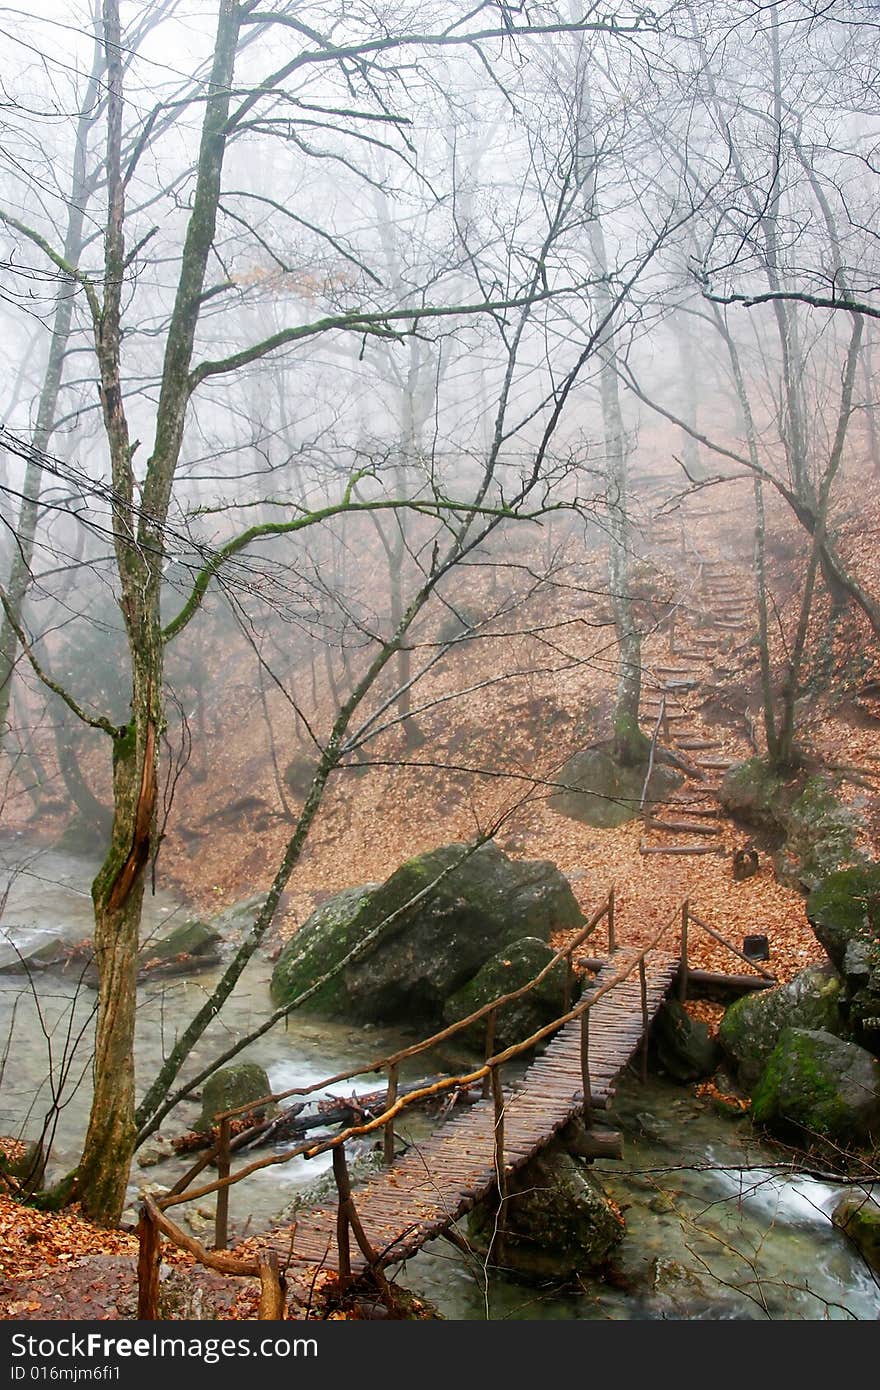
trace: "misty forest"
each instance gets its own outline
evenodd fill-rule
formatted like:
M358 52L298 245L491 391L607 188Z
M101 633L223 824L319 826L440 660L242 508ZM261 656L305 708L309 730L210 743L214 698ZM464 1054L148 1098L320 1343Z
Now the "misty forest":
M0 1318L876 1319L880 1313L880 15L864 0L662 0L651 6L564 0L43 0L0 8L0 398Z

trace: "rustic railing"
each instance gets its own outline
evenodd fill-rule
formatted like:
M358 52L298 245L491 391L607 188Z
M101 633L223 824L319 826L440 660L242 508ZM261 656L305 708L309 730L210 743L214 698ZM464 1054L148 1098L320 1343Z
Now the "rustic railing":
M597 1001L638 969L640 979L643 1034L642 1070L645 1074L648 1021L645 958L675 923L675 915L637 952L629 953L621 969L571 1007L572 954L604 919L608 918L609 944L615 949L614 890L567 946L561 948L538 974L524 986L500 996L432 1036L370 1064L339 1073L320 1082L271 1094L218 1115L219 1139L162 1198L144 1198L140 1220L139 1317L155 1318L160 1233L191 1253L201 1263L225 1273L260 1277L265 1297L260 1306L279 1306L272 1281L278 1274L262 1262L237 1259L224 1253L228 1230L229 1189L261 1169L301 1157L309 1159L330 1151L337 1194L337 1268L343 1280L351 1274L350 1233L354 1237L369 1267L378 1270L379 1262L360 1221L350 1185L345 1148L347 1141L381 1131L386 1162L393 1157L394 1121L403 1110L419 1101L480 1083L493 1104L494 1124L493 1158L499 1209L490 1252L496 1260L503 1245L506 1172L504 1153L504 1097L501 1074L504 1065L528 1052L571 1021L581 1019L582 1108L585 1124L590 1125L592 1101L589 1049L589 1013ZM281 1154L271 1154L230 1172L232 1147L248 1140L250 1129L231 1139L231 1124L234 1117L295 1096L303 1096L375 1070L388 1072L385 1106L379 1114L349 1126L333 1138L304 1142ZM482 1020L485 1024L485 1061L469 1073L446 1078L399 1096L399 1064L445 1041ZM567 961L567 984L564 1013L526 1038L496 1053L494 1044L497 1011L535 988L560 961ZM217 1192L214 1251L208 1251L167 1216L167 1209ZM219 1170L216 1180L191 1189L190 1183L213 1160ZM683 960L686 964L686 914L683 910Z

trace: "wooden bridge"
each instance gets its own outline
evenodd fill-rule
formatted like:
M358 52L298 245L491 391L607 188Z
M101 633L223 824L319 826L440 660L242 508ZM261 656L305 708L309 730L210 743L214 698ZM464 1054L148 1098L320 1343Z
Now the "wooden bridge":
M585 1061L581 1018L570 1020L529 1067L519 1085L503 1093L500 1118L494 1099L484 1099L441 1126L433 1135L363 1187L357 1194L357 1250L341 1261L353 1273L370 1265L383 1269L405 1260L431 1239L445 1232L478 1201L505 1189L508 1176L534 1157L571 1118L606 1106L620 1077L644 1038L644 1018L653 1019L679 970L679 959L663 956L652 958L644 976L645 1000L639 970L620 976L638 961L622 950L609 960L595 981L594 992L612 986L589 1010L588 1054L590 1097L585 1103L583 1075ZM338 1214L336 1208L307 1212L297 1225L290 1268L322 1266L339 1269ZM266 1243L284 1260L289 1254L289 1242L281 1232ZM499 1146L503 1152L503 1169L499 1169Z
M701 927L743 960L741 952L693 914L688 903L639 951L617 946L614 890L572 940L527 984L494 1000L435 1035L387 1057L317 1083L264 1098L219 1116L218 1140L164 1197L144 1197L140 1219L139 1318L156 1318L161 1234L194 1255L200 1263L226 1274L259 1276L263 1290L260 1316L280 1318L284 1306L278 1270L284 1270L288 1285L305 1294L319 1270L347 1279L370 1270L381 1280L381 1272L407 1259L431 1239L444 1234L459 1243L455 1223L480 1199L495 1201L498 1215L490 1256L497 1257L503 1244L509 1179L575 1117L582 1117L589 1131L594 1110L605 1109L622 1074L641 1046L644 1066L650 1025L674 982L682 1000L694 975L688 964L688 930ZM245 1110L315 1092L368 1073L383 1071L388 1075L385 1105L335 1136L312 1141L252 1161L231 1172L231 1154L251 1135L249 1129L232 1139L232 1126ZM226 1251L230 1189L261 1168L331 1152L337 1195L336 1204L302 1213L295 1224L249 1241L246 1254ZM517 1044L495 1052L495 1019L499 1010L536 987L562 961L568 967L565 1013ZM400 1064L479 1024L485 1026L485 1062L467 1074L447 1077L400 1096L398 1089ZM410 1103L456 1093L482 1083L484 1097L441 1125L428 1139L394 1160L394 1122ZM353 1195L346 1162L346 1142L384 1132L386 1168ZM168 1216L169 1208L213 1194L217 1196L214 1251L207 1250ZM607 921L609 956L586 964L599 973L589 979L578 1002L571 1005L575 953L603 920ZM547 1044L517 1083L504 1085L503 1068L511 1061L533 1055L540 1044ZM193 1180L213 1161L218 1179L194 1188ZM774 976L754 965L753 985L774 983Z

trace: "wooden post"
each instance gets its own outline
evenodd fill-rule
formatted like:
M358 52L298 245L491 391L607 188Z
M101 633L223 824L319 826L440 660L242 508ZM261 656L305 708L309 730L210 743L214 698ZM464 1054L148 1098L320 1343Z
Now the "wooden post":
M393 1118L386 1123L384 1130L384 1163L389 1167L394 1161L395 1134ZM386 1098L386 1109L390 1109L396 1101L398 1090L398 1083L399 1069L398 1064L394 1063L389 1066L388 1079L388 1086Z
M668 649L670 655L674 655L676 650L675 643L675 631L676 613L674 608L670 616L669 635L669 645Z
M259 1261L259 1273L261 1289L257 1318L261 1320L283 1320L285 1316L285 1282L279 1272L277 1251L270 1250Z
M493 1008L488 1014L486 1018L485 1051L485 1060L487 1061L494 1054L496 1025L496 1012ZM491 1071L483 1078L483 1095L486 1099L493 1094L492 1087L492 1075Z
M498 1207L495 1226L489 1248L488 1255L490 1261L498 1262L503 1258L505 1206L507 1190L504 1155L504 1104L500 1068L496 1066L490 1069L491 1089L494 1106L494 1164L498 1194Z
M642 1023L641 1078L643 1083L647 1081L648 1066L649 1022L648 1018L646 972L644 955L639 962L639 972L641 1001Z
M681 936L680 967L678 991L680 1001L684 1002L687 996L688 980L688 929L689 903L687 899L682 903L681 914Z
M613 885L609 892L608 899L608 932L609 954L613 953L616 948L615 925L615 891Z
M333 1173L337 1188L338 1199L336 1233L337 1237L339 1275L342 1280L351 1277L351 1267L349 1229L349 1206L350 1186L344 1148L344 1144L333 1147L332 1154Z
M585 1127L590 1128L592 1115L591 1102L591 1085L589 1067L589 1016L590 1010L587 1006L581 1016L581 1062L583 1097L583 1115Z
M146 1205L142 1205L138 1222L139 1249L137 1269L138 1281L138 1320L158 1320L160 1249L160 1233Z
M218 1189L216 1197L215 1226L215 1235L214 1246L215 1250L226 1250L228 1241L229 1186ZM225 1117L220 1120L217 1160L217 1168L218 1178L227 1178L230 1172L230 1119Z
M571 1007L575 974L571 956L566 959L566 969L563 996L563 1013L568 1013Z

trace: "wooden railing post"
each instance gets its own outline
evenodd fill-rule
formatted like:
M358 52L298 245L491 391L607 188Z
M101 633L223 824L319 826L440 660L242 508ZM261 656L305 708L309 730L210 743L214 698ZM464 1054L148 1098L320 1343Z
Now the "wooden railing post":
M583 1097L583 1118L585 1127L589 1128L591 1124L592 1110L591 1083L589 1065L589 1018L590 1008L586 1007L581 1015L581 1043L580 1048Z
M616 948L615 921L615 890L613 886L609 891L608 900L608 932L609 954L613 953Z
M647 1082L648 1066L649 1024L647 1001L647 989L645 960L643 955L639 962L639 970L642 1022L641 1075L642 1083Z
M486 1026L484 1060L488 1061L494 1054L496 1026L496 1010L492 1009L486 1016ZM483 1078L483 1096L488 1099L492 1094L492 1070Z
M137 1269L138 1279L138 1320L157 1320L159 1316L159 1307L160 1233L145 1203L141 1208L138 1223L139 1248Z
M563 989L563 1013L569 1013L571 1006L575 974L571 955L566 960L566 967L564 984Z
M386 1166L390 1166L394 1160L395 1135L393 1119L389 1119L384 1128L384 1161ZM390 1109L394 1104L397 1098L399 1069L397 1063L393 1063L389 1066L388 1077L388 1086L386 1098L386 1109Z
M259 1320L283 1320L285 1316L285 1282L279 1272L278 1256L276 1251L270 1250L259 1261L259 1273L261 1289L257 1316Z
M492 1238L489 1245L488 1256L490 1260L496 1263L503 1259L505 1212L507 1189L504 1154L504 1111L503 1090L499 1066L493 1066L490 1070L490 1080L494 1114L494 1165L498 1195L498 1206Z
M680 1001L684 1002L687 996L688 980L688 939L689 905L688 899L683 901L681 911L681 934L680 967L678 991Z
M351 1277L351 1265L349 1231L349 1207L350 1187L345 1154L344 1144L333 1147L332 1154L333 1173L337 1189L337 1221L336 1226L339 1276L342 1280Z
M215 1218L215 1235L214 1246L215 1250L226 1250L228 1241L229 1186L217 1190ZM226 1116L220 1120L220 1128L217 1155L217 1171L219 1179L228 1178L230 1171L230 1119Z

